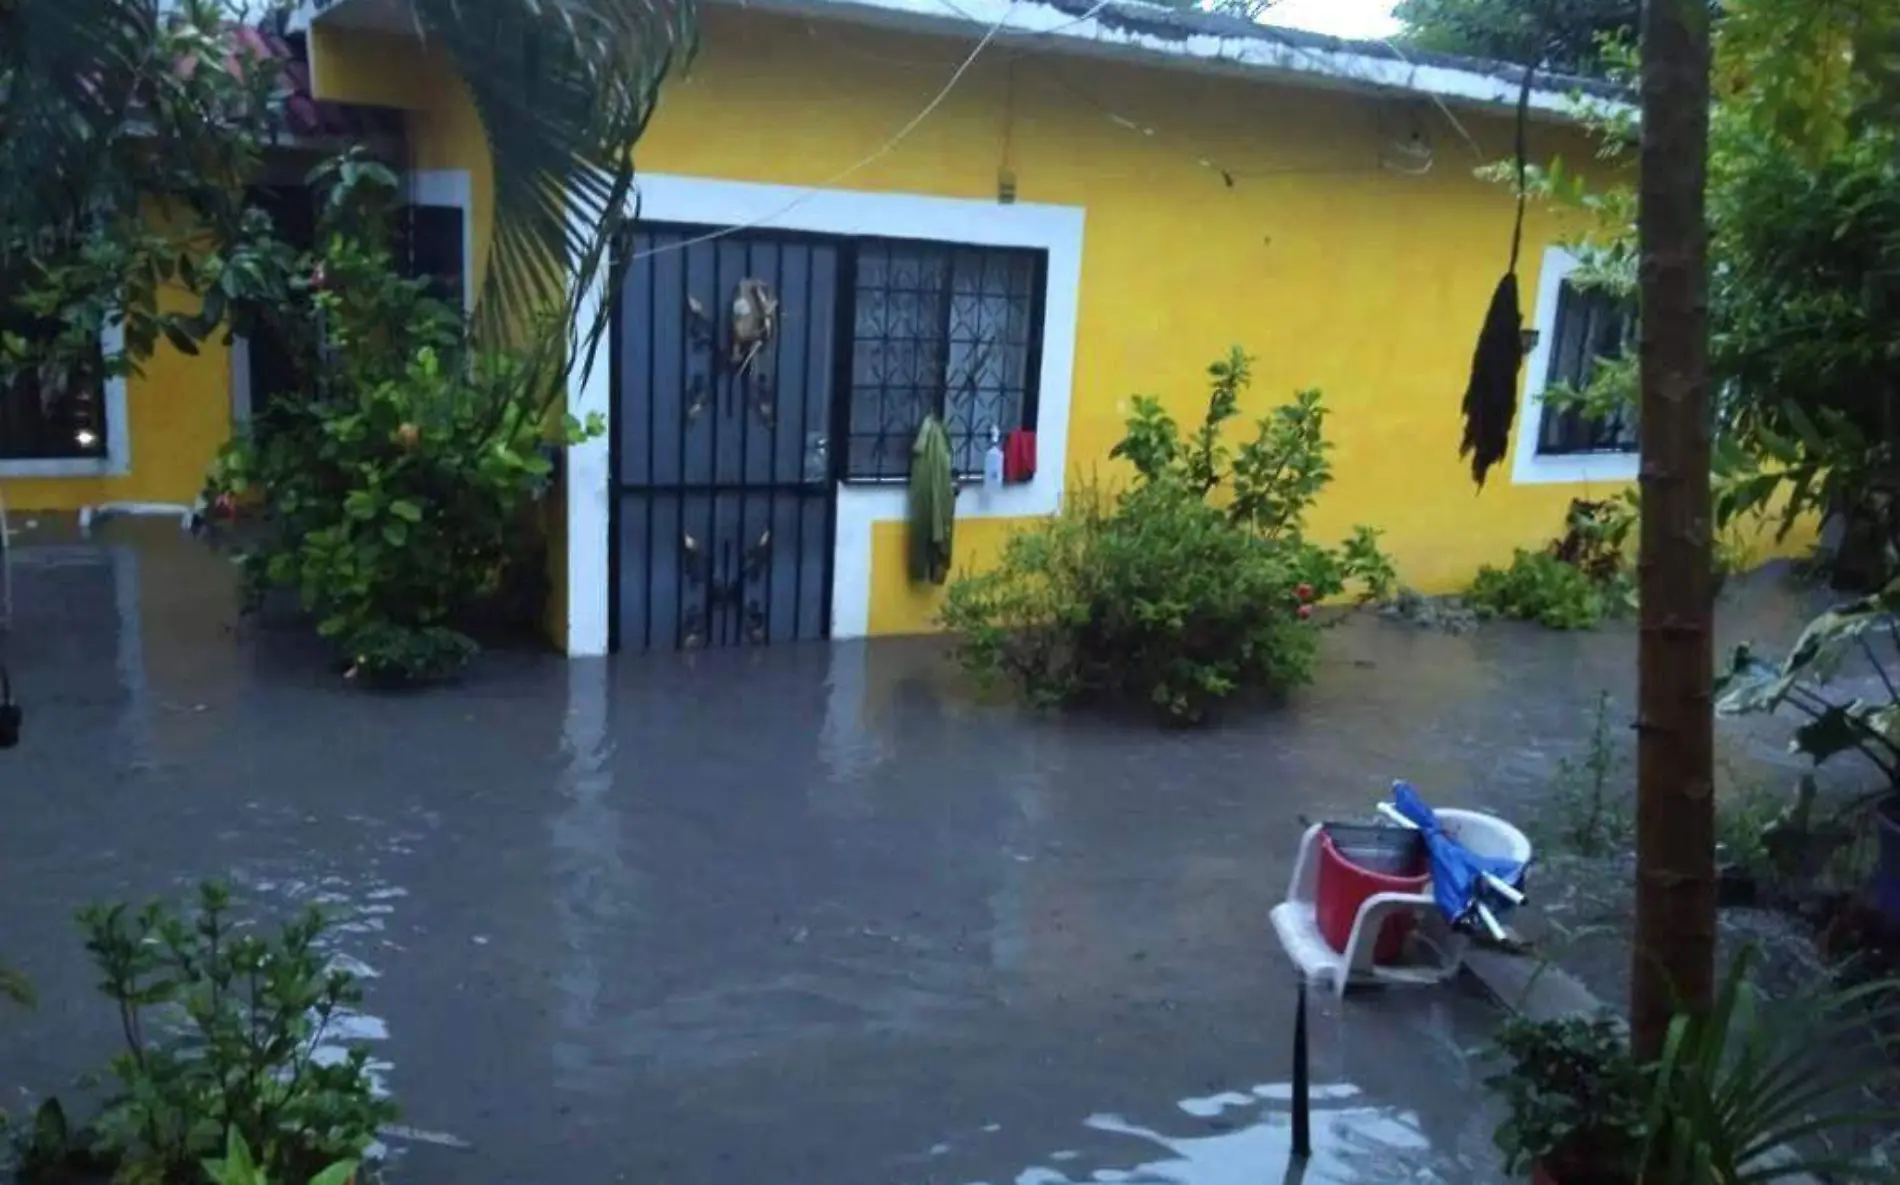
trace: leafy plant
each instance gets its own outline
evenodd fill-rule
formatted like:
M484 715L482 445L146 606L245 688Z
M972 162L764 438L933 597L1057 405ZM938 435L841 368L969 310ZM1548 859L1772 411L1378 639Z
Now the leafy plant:
M1768 514L1783 533L1814 516L1839 515L1847 528L1836 574L1855 578L1857 587L1879 587L1900 561L1900 453L1893 428L1900 401L1891 360L1900 344L1900 191L1900 119L1891 49L1900 30L1900 11L1884 0L1729 0L1715 28L1715 89L1708 160L1709 293L1717 527ZM1572 282L1626 297L1636 291L1637 231L1633 170L1593 168L1586 174L1554 160L1537 174L1532 188L1582 210L1594 224L1571 245L1582 262ZM1600 157L1625 161L1638 143L1630 106L1585 99L1578 107L1597 135ZM1633 405L1635 369L1599 366L1588 396L1593 406ZM1614 80L1634 86L1638 58L1627 42L1603 53Z
M1813 778L1803 778L1794 797L1760 832L1760 855L1778 874L1798 882L1809 882L1836 868L1873 824L1877 807L1900 787L1900 623L1900 580L1877 593L1845 602L1810 621L1785 659L1776 665L1747 645L1738 646L1716 684L1716 710L1725 715L1772 713L1786 707L1806 718L1789 740L1790 751L1806 756L1815 768L1843 755L1857 756L1878 771L1882 785L1868 792L1852 795L1823 809ZM1855 686L1846 689L1838 681L1849 661L1864 664Z
M0 999L6 999L18 1004L30 1007L36 1002L36 996L31 983L25 976L10 968L0 964Z
M1574 630L1596 628L1608 615L1627 606L1627 584L1606 585L1590 578L1584 571L1546 551L1517 550L1509 567L1501 569L1487 565L1481 568L1464 598L1479 614L1532 621L1554 629Z
M548 450L598 432L602 426L553 418L566 341L547 326L532 326L519 349L503 353L471 350L459 312L430 295L426 282L401 278L381 240L396 178L375 163L345 158L324 173L326 245L304 263L305 279L273 314L302 359L306 389L278 394L254 433L229 444L211 468L206 491L214 505L259 516L264 527L238 550L238 562L254 599L270 588L293 589L354 674L379 683L437 679L461 669L477 646L458 626L500 592L517 566L535 553L534 507L552 477Z
M1556 1181L1609 1185L1762 1185L1799 1180L1890 1181L1891 1170L1824 1151L1829 1136L1889 1130L1900 1115L1864 1103L1865 1068L1845 1053L1867 1047L1871 1027L1892 1016L1897 984L1888 982L1772 1000L1752 986L1749 973L1757 953L1746 947L1732 962L1708 1011L1674 1016L1659 1060L1643 1066L1632 1057L1621 1020L1605 1015L1533 1021L1517 1015L1501 1025L1494 1048L1506 1065L1486 1083L1503 1097L1508 1113L1494 1135L1511 1172L1541 1163Z
M1628 568L1627 546L1637 521L1637 502L1634 493L1602 501L1573 500L1566 515L1566 532L1541 551L1517 550L1509 567L1482 566L1464 599L1481 614L1534 621L1554 629L1588 629L1633 606L1635 590Z
M1678 1015L1671 1023L1662 1056L1654 1067L1643 1126L1646 1134L1644 1185L1702 1185L1713 1182L1757 1185L1822 1177L1833 1182L1891 1182L1891 1169L1817 1150L1829 1137L1858 1129L1886 1132L1900 1121L1900 1111L1869 1106L1865 1100L1865 1069L1849 1052L1866 1048L1873 1025L1895 1016L1896 983L1886 982L1779 1000L1762 995L1748 980L1755 951L1745 948L1734 960L1708 1012Z
M67 1182L99 1181L111 1178L117 1165L110 1157L98 1154L92 1147L93 1132L71 1125L61 1100L53 1097L42 1100L33 1110L30 1122L6 1133L11 1137L13 1174L24 1185L63 1185ZM6 1116L0 1113L0 1130L7 1130Z
M269 287L271 270L284 262L266 217L245 205L244 186L258 174L284 107L283 62L247 38L243 8L217 0L182 0L160 6L129 5L111 14L92 4L45 5L32 11L7 9L0 41L0 149L9 160L34 163L4 170L0 196L0 388L26 375L48 400L96 401L106 379L136 373L162 342L190 355L225 319L234 298ZM116 348L106 348L100 329L115 325Z
M1243 690L1281 691L1309 680L1317 642L1309 620L1316 600L1338 595L1355 582L1370 596L1384 596L1395 582L1391 564L1377 547L1376 532L1361 527L1337 550L1306 539L1304 516L1332 478L1320 395L1309 390L1257 422L1253 436L1234 448L1224 432L1251 381L1250 359L1238 349L1209 368L1210 398L1202 422L1188 435L1153 397L1137 397L1114 455L1131 463L1135 480L1116 493L1091 484L1071 491L1059 514L1011 533L996 569L955 580L942 613L964 665L983 678L1008 680L1042 705L1103 698L1147 703L1169 720L1201 719L1211 704Z
M1517 1173L1540 1163L1560 1182L1588 1182L1592 1185L1634 1185L1644 1143L1647 1095L1643 1073L1631 1055L1621 1023L1608 1015L1533 1021L1519 1015L1504 1021L1494 1038L1495 1052L1506 1067L1486 1080L1486 1085L1502 1096L1507 1113L1493 1137L1504 1157L1506 1171Z
M221 1149L233 1132L257 1155L257 1166L274 1179L302 1181L341 1161L357 1160L395 1108L373 1092L362 1047L347 1047L339 1058L334 1023L342 1011L360 1002L361 990L349 972L332 968L317 948L326 924L314 910L285 925L273 940L230 921L228 891L209 883L200 889L196 914L187 922L156 903L132 914L124 905L89 908L80 916L104 992L116 1004L126 1048L110 1064L109 1075L118 1088L97 1119L97 1149L119 1162L118 1179L131 1185L180 1185L196 1181L204 1159Z
M1717 681L1717 711L1731 716L1774 711L1788 706L1807 718L1792 737L1789 748L1817 766L1848 752L1859 756L1878 769L1888 787L1900 785L1900 689L1892 666L1900 657L1900 581L1895 581L1878 593L1841 604L1810 621L1785 659L1779 664L1768 662L1746 643L1733 651L1728 669ZM1875 686L1836 695L1831 688L1849 658L1864 659Z
M219 1160L206 1160L204 1168L213 1185L276 1185L276 1181L255 1158L242 1133L235 1126L228 1132L225 1156ZM354 1179L358 1166L356 1161L341 1161L326 1168L309 1179L308 1185L349 1185Z
M1632 787L1628 777L1628 760L1614 743L1610 694L1603 690L1597 697L1585 750L1579 756L1560 759L1554 772L1552 844L1579 856L1598 857L1631 851L1633 839Z

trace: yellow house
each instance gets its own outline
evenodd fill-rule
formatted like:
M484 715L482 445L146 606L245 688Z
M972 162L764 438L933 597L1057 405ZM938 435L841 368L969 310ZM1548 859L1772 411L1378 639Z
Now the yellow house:
M1322 537L1377 526L1405 581L1430 592L1461 588L1477 568L1555 534L1571 497L1609 493L1635 476L1633 433L1544 411L1539 394L1618 337L1622 313L1569 288L1553 215L1533 209L1521 271L1533 344L1511 453L1479 495L1458 452L1461 397L1479 323L1509 250L1510 195L1472 173L1509 153L1518 79L1509 69L1123 2L1080 0L755 0L702 7L702 48L637 145L641 225L626 267L591 298L614 310L608 361L571 381L569 410L607 414L612 431L567 455L554 587L568 653L901 633L930 629L941 590L909 583L904 546L908 449L924 413L945 416L960 470L977 477L993 441L1033 432L1035 468L998 487L972 481L958 497L958 564L985 564L1012 525L1056 510L1067 486L1109 468L1129 395L1157 393L1184 419L1205 405L1204 367L1236 343L1258 356L1252 414L1307 386L1325 391L1336 475L1311 524ZM337 0L299 15L317 96L402 111L415 200L457 213L466 293L477 291L489 233L491 176L479 120L452 69L407 30L399 0ZM74 508L110 500L188 501L244 404L249 361L244 343L190 359L163 353L107 405L108 455L80 464L0 460L0 491L16 507ZM1589 156L1556 84L1532 92L1532 155ZM735 301L770 308L770 329L756 342L734 320Z

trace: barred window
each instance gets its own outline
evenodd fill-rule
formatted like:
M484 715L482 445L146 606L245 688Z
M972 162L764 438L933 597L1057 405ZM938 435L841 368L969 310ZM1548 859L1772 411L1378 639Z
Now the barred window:
M0 378L0 461L96 459L107 455L102 359L98 369L23 365L11 379ZM25 340L28 361L32 361L35 342L49 342L61 333L59 321L33 318L13 312L0 317L0 332Z
M1546 392L1565 387L1580 391L1587 387L1600 360L1621 358L1630 347L1635 322L1628 304L1602 291L1578 289L1567 282L1560 286L1545 384ZM1638 449L1637 425L1632 409L1620 408L1607 416L1591 417L1581 408L1543 404L1537 451L1540 456L1564 456L1595 453L1631 453Z
M992 429L1001 433L1035 424L1046 257L1043 252L891 240L860 240L856 249L846 476L855 480L890 480L908 477L912 443L926 414L942 418L951 441L952 464L959 477L980 476Z

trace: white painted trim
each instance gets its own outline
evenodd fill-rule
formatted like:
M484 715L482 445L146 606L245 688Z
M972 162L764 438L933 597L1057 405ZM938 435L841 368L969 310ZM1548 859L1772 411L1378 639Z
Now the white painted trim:
M408 173L408 200L414 205L458 208L462 213L462 283L465 313L473 314L476 302L474 255L474 225L471 175L467 169L446 169L442 170L413 170Z
M125 476L131 469L131 434L128 419L127 378L119 374L106 380L104 391L107 451L104 457L0 460L0 479L43 478L93 478ZM123 353L123 326L115 321L102 326L100 338L101 350L109 358Z
M1085 215L1081 207L836 190L818 190L671 175L643 174L638 183L642 219L727 226L753 226L845 236L881 236L1045 250L1047 267L1037 425L1038 469L1033 481L993 491L966 486L957 503L958 519L1047 515L1059 508L1066 478ZM568 450L568 641L570 654L604 654L608 635L609 482L609 442L601 437ZM839 487L832 579L832 638L863 637L869 627L873 524L904 519L908 492L902 485L872 486L845 483ZM590 412L608 413L611 403L607 367L597 364L583 382L578 373L570 377L569 412L583 419ZM582 323L588 323L607 295L600 286L583 296Z
M1555 322L1562 284L1578 265L1577 257L1559 246L1546 247L1540 272L1534 325L1539 337L1527 365L1513 457L1512 482L1517 485L1554 484L1623 483L1637 479L1640 461L1638 452L1551 456L1541 456L1537 451L1551 359L1557 338Z
M566 543L566 653L571 657L601 657L608 653L611 621L612 491L610 440L616 426L611 423L611 369L605 348L595 354L592 366L573 366L568 374L567 413L584 423L594 413L608 421L608 432L569 446L563 454ZM580 339L581 326L591 326L610 301L611 269L601 268L587 289L578 294L576 324L569 327L569 358L577 358L584 344ZM578 272L577 257L570 253L570 276Z

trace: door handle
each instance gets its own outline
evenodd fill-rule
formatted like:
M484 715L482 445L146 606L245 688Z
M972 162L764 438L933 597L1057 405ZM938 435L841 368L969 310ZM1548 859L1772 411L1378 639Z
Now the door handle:
M807 434L805 457L804 480L808 483L821 483L829 479L830 473L828 436L820 431Z

